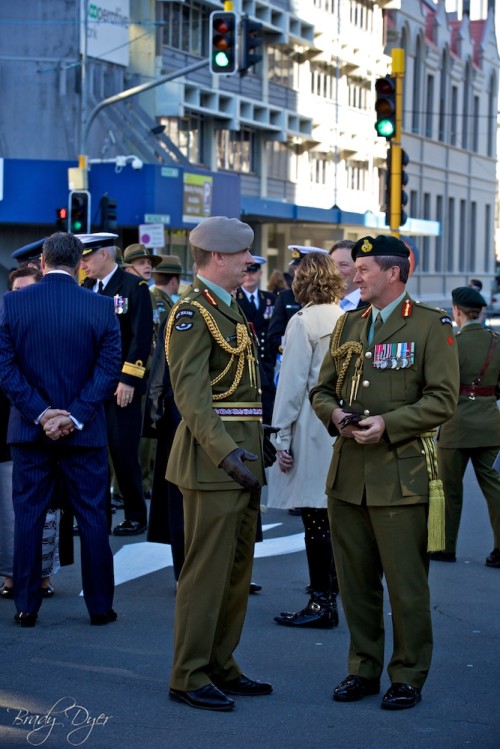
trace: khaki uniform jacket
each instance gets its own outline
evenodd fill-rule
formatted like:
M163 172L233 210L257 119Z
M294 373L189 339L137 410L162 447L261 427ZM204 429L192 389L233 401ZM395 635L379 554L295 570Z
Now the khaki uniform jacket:
M453 417L441 427L438 439L440 448L463 448L492 447L500 445L500 412L496 401L500 398L500 340L497 335L497 344L487 370L479 386L496 389L495 396L478 396L472 401L468 395L460 395L457 409ZM461 385L470 386L475 378L480 374L490 346L494 333L483 328L480 323L469 323L457 335Z
M214 407L227 407L231 404L260 404L261 398L258 365L255 361L255 383L251 382L250 371L246 354L241 380L235 392L224 400L213 401L212 394L221 394L229 389L235 378L237 356L226 371L231 358L216 341L199 310L192 302L198 303L212 315L216 327L226 342L236 348L236 324L243 324L251 337L246 319L240 309L229 307L195 277L194 283L174 308L171 314L172 323L170 337L167 325L166 344L169 354L169 364L175 402L183 418L176 432L167 469L167 479L182 488L208 491L241 489L240 485L218 467L223 459L236 448L243 448L259 456L257 461L244 463L261 484L265 484L262 444L262 419L247 420L243 417L225 421L215 412ZM216 385L210 383L225 372ZM253 358L258 357L252 341Z
M157 286L154 286L150 291L152 299L154 320L158 328L167 316L173 307L174 303L168 294Z
M358 393L350 408L365 415L382 415L387 429L379 443L371 445L359 445L354 439L342 437L336 440L325 491L331 497L355 504L361 504L365 495L368 506L428 503L428 472L419 435L437 427L453 414L457 402L459 381L457 348L450 318L444 312L415 302L407 295L403 301L392 313L370 345L367 338L371 322L370 309L347 312L336 325L344 323L340 343L353 342L361 343L362 370ZM335 392L339 374L329 349L322 366L317 386L311 391L310 397L314 410L332 435L338 433L330 421L333 408L349 405L351 386L358 354L352 356L343 382L340 399ZM376 355L400 353L397 344L414 344L402 347L405 352L413 347L413 358L403 366L393 355L386 359L385 368L375 368ZM381 349L382 344L394 344Z

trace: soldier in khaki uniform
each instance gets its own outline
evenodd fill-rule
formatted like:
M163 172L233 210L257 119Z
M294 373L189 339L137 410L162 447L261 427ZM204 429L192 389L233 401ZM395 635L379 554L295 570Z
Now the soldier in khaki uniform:
M177 296L179 290L182 267L179 257L171 255L167 256L161 256L161 261L154 269L152 274L154 285L150 290L152 298L154 321L157 331L168 315L175 303L171 295Z
M471 461L479 484L487 503L494 540L494 549L484 562L488 567L500 568L500 474L492 467L500 448L500 414L497 404L500 394L500 339L493 331L484 328L481 322L481 314L486 305L484 298L474 288L460 287L452 291L453 314L460 331L457 337L460 371L460 386L458 406L454 416L440 428L438 440L438 461L446 499L446 550L431 554L431 560L456 562L456 547L463 500L463 478L467 465Z
M240 639L248 599L261 486L264 482L263 434L260 382L255 348L247 321L230 292L241 284L246 266L254 260L248 249L253 241L253 229L236 219L210 217L190 233L193 257L199 274L170 314L165 332L165 345L174 395L182 420L176 432L167 468L167 479L181 488L184 501L185 535L185 559L179 579L176 606L173 667L170 683L170 698L197 708L216 710L231 710L235 702L226 695L263 695L272 692L272 685L250 679L242 673L232 654Z
M432 636L428 582L427 526L430 474L437 469L432 430L453 415L458 393L458 365L455 339L450 318L442 311L414 302L404 290L409 271L409 251L404 243L390 236L360 238L351 251L356 264L355 282L361 287L361 300L372 303L370 307L345 313L337 324L315 388L309 394L314 410L332 435L340 435L335 442L326 488L333 545L343 606L350 632L349 675L334 690L333 699L341 702L357 700L379 692L384 661L383 580L385 576L391 602L394 646L388 669L391 685L380 706L387 709L411 708L419 702L431 660Z

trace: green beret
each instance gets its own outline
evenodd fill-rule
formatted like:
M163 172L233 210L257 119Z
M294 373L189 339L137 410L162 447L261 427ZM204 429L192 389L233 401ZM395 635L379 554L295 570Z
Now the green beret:
M178 256L169 255L167 256L161 256L161 261L153 270L154 273L172 274L177 275L182 273L182 267L181 262Z
M480 309L488 305L480 293L471 287L456 287L452 292L452 300L454 305L475 309Z
M352 248L351 254L353 260L359 257L388 256L396 256L409 258L410 250L402 240L390 235L379 235L374 238L370 236L363 237L356 242Z
M247 224L235 218L228 218L224 216L215 216L207 219L202 222L190 232L189 238L191 245L202 249L209 252L219 252L225 254L234 254L249 249L254 239L254 233L252 228Z

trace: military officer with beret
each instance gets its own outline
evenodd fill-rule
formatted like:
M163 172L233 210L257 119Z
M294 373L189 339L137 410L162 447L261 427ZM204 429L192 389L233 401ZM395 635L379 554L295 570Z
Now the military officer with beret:
M451 321L445 312L416 302L404 291L409 272L409 251L405 244L395 237L381 236L358 239L351 252L356 264L355 282L360 285L362 301L370 302L370 307L346 312L337 323L315 388L310 392L311 404L331 435L337 435L326 485L333 546L343 606L350 632L349 675L334 689L333 700L346 703L379 693L384 660L383 591L382 580L385 576L392 608L393 652L388 667L391 684L380 705L386 709L408 709L419 703L431 660L432 634L428 580L428 546L444 544L444 537L434 542L435 525L443 522L442 494L437 493L437 464L432 431L453 415L458 394L458 357Z
M249 591L261 487L265 480L264 471L262 413L259 373L255 346L247 321L230 293L242 283L247 265L253 260L249 250L255 236L250 226L234 218L216 216L203 221L190 234L192 252L198 271L193 283L171 312L166 327L165 346L175 400L183 419L175 434L167 470L167 478L181 489L184 501L185 535L185 561L179 578L176 605L173 667L170 682L170 698L196 708L227 711L235 706L230 695L263 695L272 692L272 685L247 678L232 655L239 641L245 616Z
M81 267L87 277L83 285L113 299L115 311L120 324L122 356L122 369L114 397L105 405L108 434L109 449L115 475L124 499L124 520L115 527L113 534L121 536L136 535L145 532L147 527L147 509L143 494L141 466L139 460L139 445L142 427L141 397L145 391L146 362L150 354L153 330L152 304L147 282L131 275L117 265L115 248L112 240L97 240L93 243L87 243L82 255Z
M274 357L269 354L267 343L267 333L275 302L275 296L272 292L261 290L259 286L262 275L262 265L267 261L261 256L253 255L253 262L247 266L243 282L236 292L237 301L254 330L258 346L259 358L269 382L273 383L274 369Z
M463 478L467 465L471 461L480 487L486 500L494 538L494 548L486 559L486 566L500 569L500 474L492 467L500 448L500 414L497 404L500 394L500 343L498 334L482 327L481 314L487 303L479 292L472 287L460 287L452 290L453 316L460 330L457 337L460 371L460 389L457 409L451 419L440 427L438 439L438 457L441 476L444 486L446 505L446 545L444 551L431 553L431 560L456 562L456 547L463 500Z

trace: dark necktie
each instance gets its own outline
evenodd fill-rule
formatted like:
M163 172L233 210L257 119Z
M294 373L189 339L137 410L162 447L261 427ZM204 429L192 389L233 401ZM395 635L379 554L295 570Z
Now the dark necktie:
M382 319L381 314L379 311L375 320L374 327L374 337L376 336L383 324L383 320Z
M256 312L257 309L255 301L255 298L253 294L251 294L249 300L252 311Z
M98 293L101 294L102 294L104 289L104 285L102 281L103 280L99 280L98 285Z

